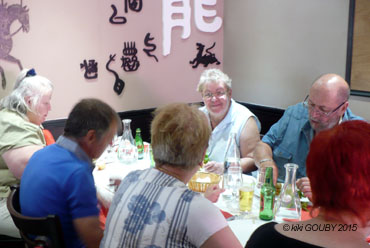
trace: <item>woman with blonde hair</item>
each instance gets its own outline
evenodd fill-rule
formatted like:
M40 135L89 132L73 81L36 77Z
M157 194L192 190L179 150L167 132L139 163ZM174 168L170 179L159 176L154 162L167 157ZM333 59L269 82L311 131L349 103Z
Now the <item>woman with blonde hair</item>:
M191 107L184 103L168 105L156 111L156 115L151 125L151 138L155 168L130 173L123 180L115 194L112 204L109 210L104 236L100 247L154 247L241 247L240 243L228 225L226 220L219 210L209 199L216 201L221 191L218 187L209 187L210 190L205 193L207 199L200 194L192 191L186 185L202 165L211 132L204 114L195 107Z

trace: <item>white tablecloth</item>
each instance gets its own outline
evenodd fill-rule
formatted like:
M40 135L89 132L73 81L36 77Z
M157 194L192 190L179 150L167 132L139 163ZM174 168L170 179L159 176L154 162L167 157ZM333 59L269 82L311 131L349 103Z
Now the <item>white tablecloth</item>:
M93 172L99 202L107 208L109 208L114 195L114 190L112 186L109 186L110 182L115 179L123 179L130 171L145 169L150 167L150 160L146 158L139 160L135 163L127 165L121 163L115 159L105 157L104 159L100 159L95 163L98 165L104 162L106 167L100 171L97 165ZM255 194L253 201L253 206L252 213L246 218L242 218L236 217L236 219L228 221L230 227L244 247L246 242L255 229L267 222L261 220L258 218L259 210L259 198ZM233 207L225 201L222 195L221 195L218 202L214 204L221 209L232 214L236 214L238 212L233 211Z
M238 203L231 203L224 199L222 195L220 196L219 200L215 205L224 211L234 215L235 219L231 220L227 220L230 227L239 240L242 245L244 246L253 232L260 226L268 222L269 221L264 221L259 219L259 213L260 203L259 190L257 193L256 190L253 199L252 211L247 215L240 215L238 208ZM243 175L243 180L245 180L245 177L250 177L252 176Z
M110 186L116 179L120 180L124 178L128 174L132 171L138 170L142 170L146 169L150 167L150 160L148 157L144 157L144 159L138 160L134 163L130 164L124 164L119 161L116 156L112 154L109 155L105 153L95 162L96 166L93 171L93 175L97 192L97 196L100 203L104 205L104 207L109 208L114 196L114 186ZM99 170L99 165L104 164L105 169Z

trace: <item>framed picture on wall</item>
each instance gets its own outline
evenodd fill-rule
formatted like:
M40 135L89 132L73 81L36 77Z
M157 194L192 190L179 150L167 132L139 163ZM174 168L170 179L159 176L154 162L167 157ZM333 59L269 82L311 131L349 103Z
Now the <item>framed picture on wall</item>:
M366 96L370 97L370 0L350 0L349 14L349 18L347 50L346 79L350 86L352 95Z

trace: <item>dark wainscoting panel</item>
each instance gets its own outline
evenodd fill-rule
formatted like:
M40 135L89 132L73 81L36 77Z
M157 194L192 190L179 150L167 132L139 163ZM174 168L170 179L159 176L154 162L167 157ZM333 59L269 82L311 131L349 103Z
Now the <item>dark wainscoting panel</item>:
M46 121L43 123L42 124L44 128L49 130L52 134L55 140L57 140L58 137L64 133L64 128L66 120L67 119L58 119L56 120L50 120Z
M245 106L252 112L257 116L261 124L261 132L259 132L263 135L267 133L271 126L279 120L282 116L285 110L283 109L271 107L260 105L236 101L239 103Z
M130 126L133 134L134 139L135 138L136 128L140 128L141 130L141 134L143 141L151 142L150 141L150 125L153 118L153 112L156 108L148 108L150 109L133 110L129 111L121 112L118 113L121 119L131 119L132 121ZM122 131L118 132L121 136L122 132Z
M131 128L134 138L135 134L136 128L140 128L143 140L144 141L150 142L150 124L153 118L152 112L156 109L154 108L147 109L135 110L130 111L120 112L118 114L121 119L132 119ZM52 133L55 140L64 133L64 127L67 119L59 119L57 120L51 120L43 122L43 127L48 130ZM118 132L120 136L122 133L122 128Z
M136 128L140 128L141 130L142 137L144 141L150 142L150 125L153 118L153 112L156 108L149 108L147 109L135 110L120 112L118 113L121 119L132 119L131 128L134 138L135 134ZM242 102L238 102L245 106L256 115L259 119L261 123L261 134L263 135L269 130L271 126L280 119L284 112L284 109L275 108L266 106L248 103ZM44 128L50 130L56 140L64 131L66 119L60 119L56 120L50 120L43 123ZM119 134L122 135L122 130L119 130Z

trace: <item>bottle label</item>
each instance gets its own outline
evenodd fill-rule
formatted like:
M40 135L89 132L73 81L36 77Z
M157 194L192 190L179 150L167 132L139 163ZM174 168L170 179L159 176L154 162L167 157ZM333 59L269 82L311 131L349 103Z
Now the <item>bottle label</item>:
M260 211L261 213L264 209L264 199L263 194L261 194L260 199Z
M141 144L137 145L138 152L141 153L144 151L143 145L139 145Z

